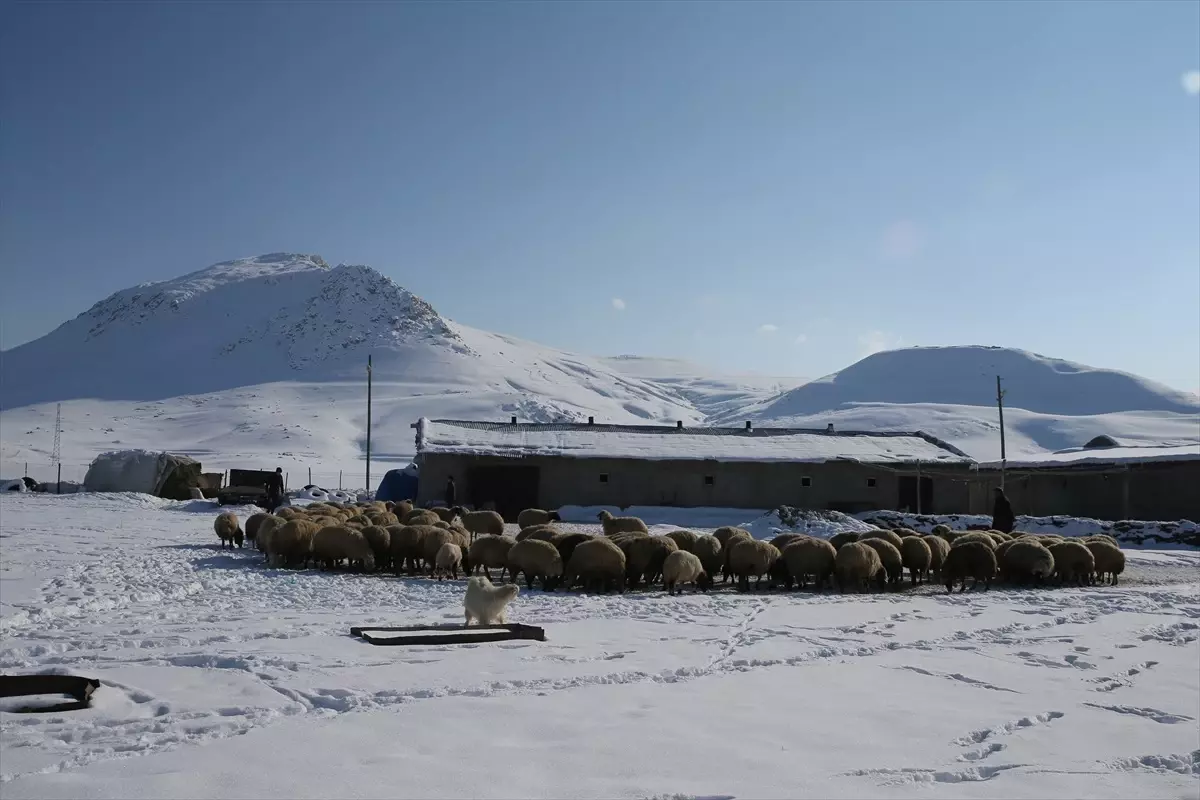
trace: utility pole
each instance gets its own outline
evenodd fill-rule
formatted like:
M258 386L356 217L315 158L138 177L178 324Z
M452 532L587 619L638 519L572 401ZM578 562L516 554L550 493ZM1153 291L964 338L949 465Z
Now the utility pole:
M367 412L366 435L366 493L370 493L371 430L372 416L372 357L369 353L368 357L367 374Z
M1001 465L1000 484L1002 490L1005 486L1006 456L1005 434L1003 408L1003 400L1005 393L1001 387L1001 377L997 374L996 379L997 402L999 413L1000 436L1001 452Z
M56 493L61 494L61 403L58 403L56 409L56 417L52 458L57 467L57 480Z

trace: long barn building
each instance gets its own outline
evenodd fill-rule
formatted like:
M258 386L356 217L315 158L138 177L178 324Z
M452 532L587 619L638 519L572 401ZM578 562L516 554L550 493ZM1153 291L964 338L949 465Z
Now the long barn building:
M772 508L782 505L853 512L886 508L934 513L961 512L968 507L974 461L959 449L922 432L867 432L778 428L727 428L577 423L501 423L423 418L415 423L420 504L441 499L448 476L455 477L458 500L479 507L489 502L510 521L524 508L576 505Z

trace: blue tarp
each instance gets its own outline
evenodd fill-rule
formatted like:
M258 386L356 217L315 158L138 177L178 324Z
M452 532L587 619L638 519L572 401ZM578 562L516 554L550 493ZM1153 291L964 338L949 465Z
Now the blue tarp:
M414 465L405 468L389 470L382 478L375 495L375 499L381 501L391 501L395 502L408 499L416 499L418 480Z

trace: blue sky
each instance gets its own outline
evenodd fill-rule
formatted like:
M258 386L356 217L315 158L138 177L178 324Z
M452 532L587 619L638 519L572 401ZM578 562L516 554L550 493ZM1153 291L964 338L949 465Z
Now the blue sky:
M809 377L837 370L871 350L898 345L999 344L1131 371L1186 389L1200 388L1200 75L1200 3L1127 3L443 3L8 3L0 21L0 239L2 342L5 349L43 334L115 290L233 258L283 250L374 266L460 322L582 352L678 356L723 369Z

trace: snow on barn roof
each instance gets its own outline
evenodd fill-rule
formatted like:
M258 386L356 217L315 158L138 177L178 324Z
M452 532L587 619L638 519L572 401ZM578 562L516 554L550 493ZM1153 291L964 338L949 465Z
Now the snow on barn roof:
M656 460L696 460L768 462L822 462L842 460L881 464L937 463L970 464L974 461L960 450L923 432L887 432L829 431L818 429L763 428L759 429L563 423L501 423L421 418L416 424L418 454L488 455L505 457L552 456L571 458L626 458Z
M1079 447L1014 459L1010 459L1005 463L1008 469L1023 468L1076 467L1094 465L1200 460L1200 442L1186 444L1164 445L1131 445L1111 447ZM980 468L997 469L1001 467L1000 461L979 464Z

